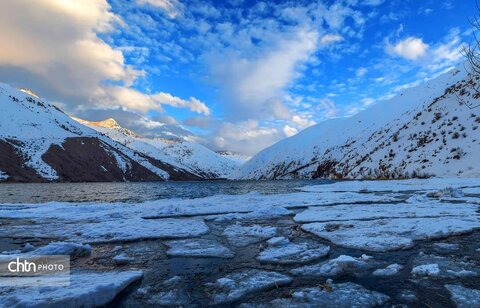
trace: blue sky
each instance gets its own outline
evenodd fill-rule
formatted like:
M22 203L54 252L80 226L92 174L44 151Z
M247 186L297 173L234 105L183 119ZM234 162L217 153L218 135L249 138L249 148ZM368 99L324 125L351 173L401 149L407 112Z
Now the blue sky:
M279 140L326 119L353 115L373 104L386 100L402 90L432 78L461 62L460 45L470 39L468 19L475 11L475 0L456 1L450 0L391 0L263 1L227 0L223 1L149 0L86 0L67 5L59 0L47 0L35 4L36 10L21 10L22 1L6 2L3 12L18 12L15 21L4 13L3 37L10 38L11 48L0 52L1 58L10 60L0 62L0 77L3 82L34 88L47 98L59 103L70 113L93 120L114 115L122 124L144 134L153 135L162 128L162 124L181 125L197 134L197 140L216 150L230 150L250 155ZM37 55L24 54L24 40L15 45L12 41L19 38L35 39Z

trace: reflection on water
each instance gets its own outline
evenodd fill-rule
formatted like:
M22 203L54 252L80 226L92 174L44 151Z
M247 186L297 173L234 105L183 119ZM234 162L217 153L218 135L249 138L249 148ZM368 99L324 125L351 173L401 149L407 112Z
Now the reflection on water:
M318 180L293 180L289 181L211 181L177 182L121 183L64 183L18 184L0 184L0 203L41 203L53 201L76 202L141 202L145 201L172 198L194 198L205 197L220 194L244 194L250 192L258 192L264 194L287 193L296 191L297 188L308 185L329 183L332 181Z

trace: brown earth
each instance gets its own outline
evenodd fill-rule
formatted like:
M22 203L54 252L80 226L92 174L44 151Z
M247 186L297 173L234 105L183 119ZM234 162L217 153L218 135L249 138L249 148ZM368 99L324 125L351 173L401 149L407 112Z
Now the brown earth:
M11 139L5 140L0 139L0 170L6 173L9 177L7 182L42 182L43 180L36 172L32 167L25 166L25 160L22 154L16 147L20 147L23 145L19 142Z
M153 181L164 181L161 177L140 164L113 146L94 137L74 137L65 139L62 145L52 145L46 153L42 155L42 160L53 168L59 177L55 182L115 182L130 181L134 182ZM25 165L25 158L21 151L23 145L20 141L8 139L9 140L0 140L0 170L6 173L9 177L7 182L43 182L47 180L38 175L34 169ZM152 165L167 172L170 176L169 180L177 181L188 180L204 180L204 178L140 153L135 154L143 158ZM128 164L125 172L118 166L116 158L112 153L123 158Z

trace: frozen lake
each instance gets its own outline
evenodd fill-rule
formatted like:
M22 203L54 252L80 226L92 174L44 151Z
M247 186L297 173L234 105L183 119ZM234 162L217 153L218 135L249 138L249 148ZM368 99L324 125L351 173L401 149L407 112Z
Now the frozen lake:
M170 198L198 198L221 194L229 194L233 195L257 192L264 194L287 193L296 191L297 188L308 185L314 185L333 182L322 180L294 180L290 181L201 181L179 182L133 182L127 183L123 182L115 183L39 183L35 184L25 183L0 183L0 203L41 203L53 201L62 202L126 202L131 203Z
M0 251L4 254L69 254L72 258L71 286L66 288L40 288L34 292L28 288L0 288L0 306L63 304L88 306L103 305L126 307L159 306L216 307L389 307L396 305L438 307L479 307L480 303L480 179L430 179L422 180L356 182L210 182L188 183L4 185L2 194L18 204L0 203ZM68 202L37 203L56 199ZM25 196L20 195L23 187L27 187Z

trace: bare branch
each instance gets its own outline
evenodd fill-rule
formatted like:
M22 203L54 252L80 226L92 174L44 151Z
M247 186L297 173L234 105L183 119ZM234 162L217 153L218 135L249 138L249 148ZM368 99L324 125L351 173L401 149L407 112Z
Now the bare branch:
M471 87L475 92L473 96L475 98L480 97L480 85L476 86L480 78L480 14L480 3L476 0L477 14L473 18L469 18L468 20L472 27L472 39L469 44L463 45L461 51L467 60L464 66L469 75ZM470 108L475 108L480 106L480 105L474 106L469 102L463 100L457 95L461 102Z

